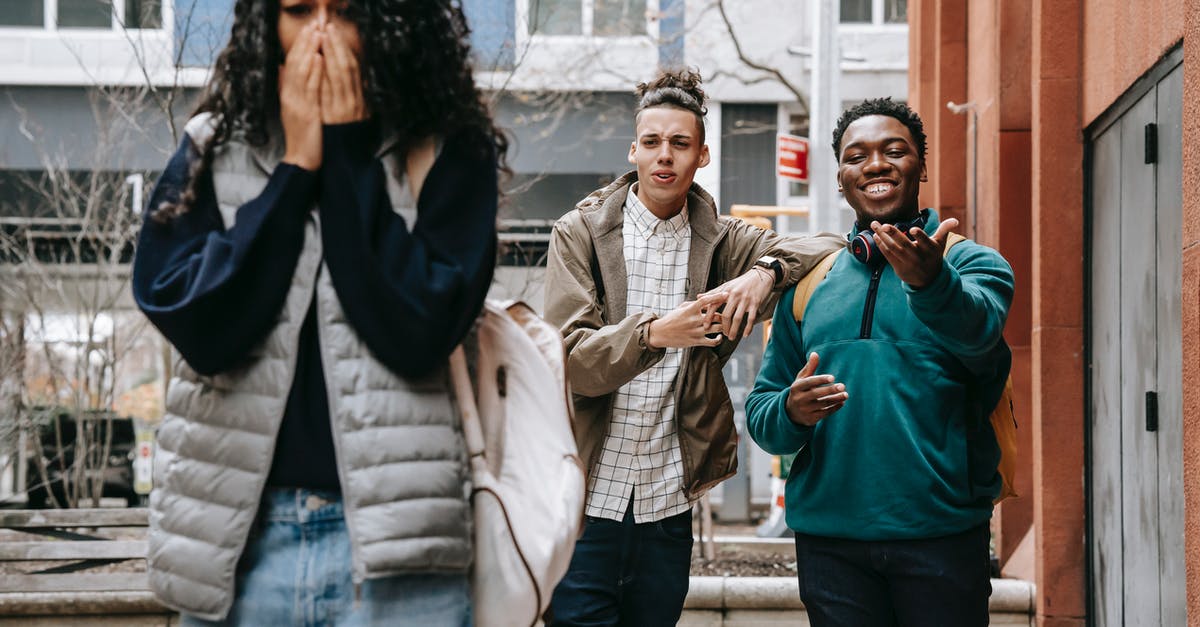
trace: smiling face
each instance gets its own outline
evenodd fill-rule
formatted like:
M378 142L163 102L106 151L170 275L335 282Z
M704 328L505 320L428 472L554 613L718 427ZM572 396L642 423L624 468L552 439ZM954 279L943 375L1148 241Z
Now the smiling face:
M638 176L638 199L660 219L670 218L681 210L697 169L708 165L710 158L707 145L703 143L699 119L690 110L661 106L645 109L638 114L636 130L637 136L630 149L629 162L636 165Z
M279 13L277 28L279 40L285 56L292 48L304 27L314 21L325 24L327 28L333 27L343 37L358 60L362 61L362 46L357 24L348 17L349 0L280 0Z
M911 220L919 214L919 183L927 181L926 169L910 130L899 120L887 115L869 115L856 120L846 128L839 151L838 186L848 202L855 210L859 225L865 228L874 219L884 224Z

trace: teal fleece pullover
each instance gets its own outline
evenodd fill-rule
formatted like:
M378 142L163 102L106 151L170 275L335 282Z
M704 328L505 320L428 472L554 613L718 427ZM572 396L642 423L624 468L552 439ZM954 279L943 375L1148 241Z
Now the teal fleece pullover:
M785 293L774 314L771 337L753 390L746 403L749 435L767 452L774 454L798 453L787 481L785 496L787 524L796 531L812 535L864 540L897 540L938 537L967 530L989 519L1001 482L997 469L999 450L988 417L1000 397L1011 366L1011 352L1001 336L1014 290L1010 265L994 250L967 240L951 249L936 280L919 291L901 282L888 264L873 270L843 250L827 276L814 291L800 326L791 314L795 288ZM789 387L812 351L819 354L818 374L833 374L850 396L843 407L811 428L793 424L784 410ZM926 231L932 235L939 224L936 213L928 209Z

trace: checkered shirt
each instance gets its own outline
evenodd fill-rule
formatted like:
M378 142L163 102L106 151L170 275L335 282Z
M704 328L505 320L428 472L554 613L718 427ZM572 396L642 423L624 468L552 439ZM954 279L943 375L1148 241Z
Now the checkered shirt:
M634 522L654 522L683 512L692 507L683 490L683 469L675 419L675 382L681 365L682 349L668 348L663 359L618 389L615 394L609 430L588 487L587 515L621 521L633 496ZM680 305L686 298L688 261L692 234L686 208L669 220L659 220L636 197L636 184L631 188L624 207L623 236L627 275L627 314L649 311L662 316Z

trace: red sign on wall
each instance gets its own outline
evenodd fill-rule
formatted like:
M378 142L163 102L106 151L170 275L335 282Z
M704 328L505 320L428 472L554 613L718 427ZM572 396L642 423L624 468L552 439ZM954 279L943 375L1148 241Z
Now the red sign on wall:
M808 182L808 170L809 140L803 137L786 134L779 134L777 144L777 174L781 178L803 182Z

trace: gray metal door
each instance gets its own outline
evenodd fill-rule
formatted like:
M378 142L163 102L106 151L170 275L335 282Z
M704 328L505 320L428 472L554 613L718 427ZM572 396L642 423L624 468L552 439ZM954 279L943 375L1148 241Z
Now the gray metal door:
M1182 264L1181 138L1182 72L1179 64L1150 87L1092 140L1091 180L1090 299L1090 449L1089 454L1091 577L1094 623L1101 626L1183 625L1186 621L1183 559L1181 286Z

